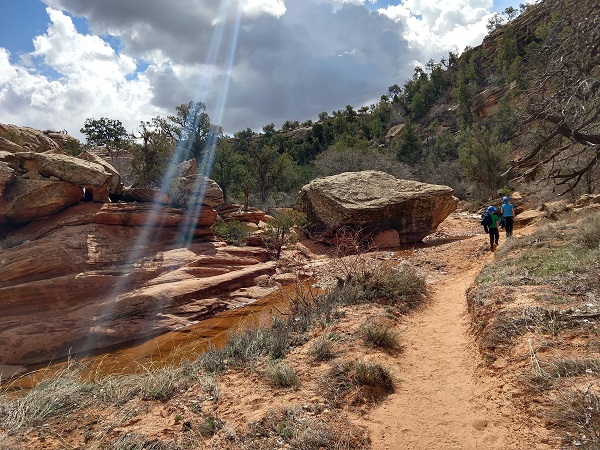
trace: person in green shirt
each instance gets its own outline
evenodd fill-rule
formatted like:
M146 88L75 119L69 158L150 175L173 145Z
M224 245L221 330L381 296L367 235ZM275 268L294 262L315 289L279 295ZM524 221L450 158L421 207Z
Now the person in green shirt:
M490 218L490 222L488 226L490 242L490 250L494 251L497 246L498 246L499 236L498 224L499 220L498 216L495 214L496 208L491 205L487 208L487 212Z

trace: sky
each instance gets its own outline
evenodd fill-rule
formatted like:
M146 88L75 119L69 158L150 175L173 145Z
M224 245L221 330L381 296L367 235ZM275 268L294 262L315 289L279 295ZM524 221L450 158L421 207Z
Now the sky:
M402 85L411 77L416 66L423 66L431 59L438 62L451 51L460 54L466 46L479 46L487 32L486 25L492 14L530 0L172 0L0 0L0 122L46 130L65 130L71 135L83 140L80 130L87 118L119 119L129 132L136 133L140 123L155 117L175 114L175 107L191 101L204 103L212 122L221 126L227 135L249 128L257 132L271 122L278 128L287 120L296 121L316 120L321 112L333 112L351 105L356 109L376 103L394 84Z

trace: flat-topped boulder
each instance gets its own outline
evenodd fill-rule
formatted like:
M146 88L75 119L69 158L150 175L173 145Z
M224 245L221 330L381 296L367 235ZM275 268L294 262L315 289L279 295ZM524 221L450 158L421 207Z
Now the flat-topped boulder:
M458 199L452 195L453 189L447 186L428 184L410 180L402 180L381 171L363 171L359 172L349 172L313 180L302 188L297 197L294 208L305 213L310 224L311 231L324 232L331 235L343 227L354 227L372 235L377 232L394 229L398 232L400 244L418 242L428 235L436 231L438 225L458 206Z

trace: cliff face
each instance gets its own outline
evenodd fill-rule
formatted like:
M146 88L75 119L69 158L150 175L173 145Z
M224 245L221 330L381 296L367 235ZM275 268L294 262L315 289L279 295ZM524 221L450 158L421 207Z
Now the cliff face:
M254 286L256 277L273 273L275 268L265 249L229 247L219 242L210 242L214 234L212 227L217 219L216 207L222 202L222 191L211 179L183 173L173 181L173 190L160 198L150 192L145 201L111 202L111 196L125 197L118 172L109 164L91 153L76 157L62 154L61 146L46 133L12 125L0 125L0 300L0 366L37 363L101 348L182 327L213 313L250 300L236 292L239 288ZM205 196L200 199L192 195L202 185ZM195 237L192 245L181 244L191 236ZM190 209L197 214L190 218Z

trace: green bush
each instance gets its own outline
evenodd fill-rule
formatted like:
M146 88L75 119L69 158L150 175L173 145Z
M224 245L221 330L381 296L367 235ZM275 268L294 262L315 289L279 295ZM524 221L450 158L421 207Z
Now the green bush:
M235 220L233 221L218 221L213 227L216 236L224 240L228 243L234 245L241 246L245 245L247 239L251 233L251 230L243 222Z
M68 137L63 144L63 151L68 155L74 156L78 156L84 150L84 146L82 145L80 141L74 138Z

